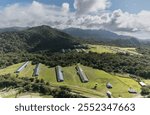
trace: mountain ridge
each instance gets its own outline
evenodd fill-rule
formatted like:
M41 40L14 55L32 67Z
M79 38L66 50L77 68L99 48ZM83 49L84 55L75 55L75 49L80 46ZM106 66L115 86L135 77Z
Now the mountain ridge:
M8 31L0 33L0 51L8 52L25 51L33 52L46 51L55 52L59 51L63 48L69 48L73 47L74 44L78 44L74 37L71 36L63 32L56 29L52 28L48 26L43 25L41 26L33 27L25 29L26 30L16 31Z
M107 43L110 44L120 46L139 46L141 43L141 41L137 38L131 36L119 35L113 32L112 32L105 30L101 30L103 29L99 30L84 29L76 28L69 28L62 30L62 31L75 37L79 37L80 39L89 40L93 40L99 42L103 42L107 44Z

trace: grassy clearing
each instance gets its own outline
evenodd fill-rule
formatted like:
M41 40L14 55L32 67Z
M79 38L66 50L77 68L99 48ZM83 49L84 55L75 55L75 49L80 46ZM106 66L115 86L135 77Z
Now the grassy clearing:
M87 83L82 83L79 78L79 77L76 72L75 67L76 66L65 67L63 68L63 72L65 81L63 82L57 82L55 72L55 68L50 68L42 64L40 66L40 74L38 78L41 79L43 79L48 82L54 87L62 86L66 86L70 87L73 91L88 97L106 97L106 91L108 91L108 90L112 92L113 97L133 97L137 95L129 94L127 89L131 87L140 92L140 86L137 82L132 79L128 77L120 77L117 75L113 75L103 71L96 69L90 68L92 67L81 66L87 76L89 80L89 82ZM13 65L6 68L0 70L0 75L8 74L9 73L13 75L11 76L16 76L16 74L14 73L17 69L19 67L24 63L20 63L20 64ZM17 75L20 77L32 77L34 66L35 68L35 65L31 65L31 61L28 66L20 73ZM113 85L113 88L111 89L107 89L106 87L106 83L109 82ZM98 84L98 86L96 90L95 90L92 88L96 85L94 84ZM27 95L25 96L29 97L31 96Z
M138 53L136 49L137 48L119 48L122 50L127 52L131 54L138 55L142 55Z
M102 45L88 45L89 48L88 51L99 53L114 53L114 52L110 47Z
M150 80L142 80L148 85L150 85Z
M99 53L120 53L118 52L124 53L128 53L132 55L142 55L140 54L136 51L136 48L124 48L113 46L98 45L88 45L89 48L88 51Z
M18 63L20 64L15 64L11 66L8 66L8 67L4 69L0 69L0 75L9 74L9 73L12 74L16 71L18 67L19 67L24 63Z

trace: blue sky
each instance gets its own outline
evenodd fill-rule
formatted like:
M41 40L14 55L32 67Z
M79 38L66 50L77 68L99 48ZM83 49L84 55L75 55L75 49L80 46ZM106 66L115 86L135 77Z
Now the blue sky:
M108 8L108 10L113 11L118 9L122 9L120 10L125 11L131 13L137 13L143 10L150 10L150 0L110 0L112 5L110 6L112 7ZM74 11L74 7L73 6L74 0L34 0L36 1L47 4L51 4L59 6L63 5L61 4L65 2L66 2L70 4L70 7L71 11ZM17 3L23 4L27 4L32 3L33 0L0 0L0 5L1 7L5 7L7 5Z
M11 27L17 26L20 27L32 26L47 25L52 26L52 27L61 29L73 27L77 28L88 29L104 29L115 32L119 34L123 34L128 35L139 37L145 39L150 39L150 20L149 22L150 16L150 0L0 0L0 28ZM15 4L15 3L19 3L20 4ZM75 9L74 7L75 4Z
M22 5L26 4L30 4L34 1L40 2L41 3L54 5L61 6L62 4L62 3L66 2L70 4L70 7L72 11L74 11L73 4L74 0L0 0L0 6L3 7L4 7L11 4L18 3L22 4Z
M150 0L111 0L112 4L112 5L110 9L111 10L122 9L120 10L126 11L130 13L137 13L141 11L142 10L150 10Z

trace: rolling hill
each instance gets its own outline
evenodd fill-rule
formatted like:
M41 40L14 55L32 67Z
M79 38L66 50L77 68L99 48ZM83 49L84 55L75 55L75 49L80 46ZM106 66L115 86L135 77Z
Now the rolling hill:
M65 86L66 86L72 89L72 91L84 96L89 97L107 97L106 95L106 91L108 91L108 90L112 92L112 96L117 98L118 97L134 97L138 95L139 95L141 86L133 79L128 76L124 76L114 75L101 70L91 68L86 66L80 65L83 70L87 76L89 80L89 82L87 83L83 83L81 82L77 73L75 69L76 65L64 67L63 66L64 82L57 82L55 70L55 68L50 68L46 66L43 64L41 64L40 67L39 76L36 76L40 79L44 79L45 81L50 83L52 87ZM16 77L16 73L14 73L17 69L19 67L24 63L19 63L0 70L0 75L10 74L15 77ZM32 66L31 61L28 66L22 71L18 74L18 77L24 77L35 78L31 75L33 74L33 70L35 67L35 65L33 65ZM131 87L133 88L139 93L137 94L132 94L128 93L128 89ZM113 88L111 89L107 89L106 87L106 83L109 82L113 85ZM95 84L98 86L96 90L92 88L96 85Z

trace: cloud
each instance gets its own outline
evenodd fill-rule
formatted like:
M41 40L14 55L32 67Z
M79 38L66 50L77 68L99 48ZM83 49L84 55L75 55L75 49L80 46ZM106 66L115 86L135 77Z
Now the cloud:
M62 7L60 7L53 5L49 5L43 4L39 2L35 1L33 1L32 4L24 5L19 4L17 3L12 5L8 5L8 6L1 10L0 11L0 26L1 28L6 27L19 26L23 27L28 26L36 26L45 24L48 25L53 26L57 26L63 25L63 24L67 18L66 12L69 12L69 5L68 3L64 3L63 2ZM68 13L68 15L72 15L70 14Z
M150 21L149 23L150 15L150 11L142 11L136 14L131 14L127 12L123 12L123 11L119 9L112 12L103 12L99 14L95 15L89 15L91 14L76 16L72 17L66 22L65 27L74 27L86 29L104 29L118 33L120 33L122 34L140 37L143 35L143 38L149 38L150 34Z
M67 3L63 3L60 7L53 5L45 4L39 3L41 2L34 1L30 4L26 5L16 4L6 6L5 8L0 10L0 27L2 28L7 27L20 26L22 27L31 26L48 25L57 28L66 28L73 27L86 29L104 29L112 31L119 33L123 33L131 35L140 35L136 33L139 33L147 36L150 35L150 11L144 11L144 10L136 14L132 14L127 12L123 12L123 11L119 9L111 12L106 12L105 9L110 5L100 5L97 3L104 3L109 1L107 0L75 0L75 4L76 11L71 13L70 9L70 5ZM79 14L81 15L76 15Z
M36 1L33 1L32 4L29 4L25 6L19 5L21 4L16 4L10 5L6 7L2 10L0 12L0 27L25 26L36 26L46 24L55 27L60 28L75 27L95 29L106 29L114 31L124 31L128 32L145 31L150 31L150 21L149 23L150 15L150 11L142 11L137 14L131 14L127 12L123 12L122 10L116 10L112 12L97 12L99 9L105 9L106 7L107 6L101 4L97 6L98 3L102 3L109 2L106 0L75 0L75 1L77 12L90 12L95 11L97 13L93 15L92 14L88 14L77 16L74 12L70 12L70 5L67 3L63 3L61 7L60 7L53 5L48 5L40 3ZM86 7L83 6L85 5Z
M127 12L123 12L123 11L119 9L112 12L105 12L95 15L90 15L90 14L78 16L77 17L73 17L69 20L70 24L70 26L74 26L83 28L98 29L105 29L113 31L117 31L132 32L145 31L150 32L150 22L148 21L150 18L150 11L142 11L136 14L131 14Z
M109 0L75 0L74 3L74 8L78 11L76 13L80 15L83 14L92 13L95 12L93 13L100 11L100 10L104 10L110 6L110 4Z
M65 12L69 12L70 8L70 7L69 3L63 3L62 6L62 11Z
M138 31L149 31L150 33L150 22L148 20L150 17L150 11L142 11L136 14L131 14L127 12L124 12L120 10L117 10L113 12L110 17L110 21L111 22L107 23L107 26L111 27L111 29L119 31L137 32Z

